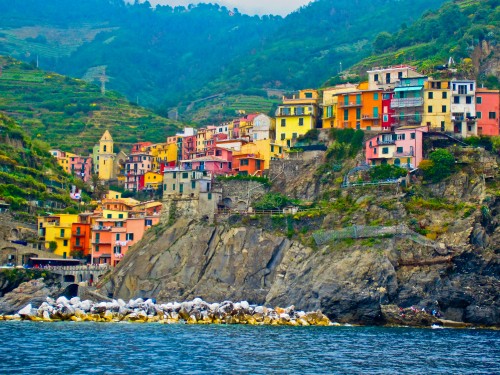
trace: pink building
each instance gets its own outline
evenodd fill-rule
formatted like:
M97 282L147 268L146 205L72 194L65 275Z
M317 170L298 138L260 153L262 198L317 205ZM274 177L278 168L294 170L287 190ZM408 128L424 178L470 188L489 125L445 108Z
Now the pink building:
M382 133L368 140L365 145L366 151L366 160L367 164L371 165L392 164L398 166L410 168L416 168L423 159L423 134L428 131L428 126L422 127L399 127L396 131L389 133Z
M145 152L136 152L128 156L125 164L125 168L124 172L125 176L125 189L132 191L141 191L144 187L144 177L145 173L151 170L152 166L153 157L149 153Z
M478 135L496 136L500 135L499 116L499 112L500 90L490 90L482 88L478 88L476 91L476 111L478 131Z
M205 171L209 172L213 175L227 175L232 174L232 162L224 159L220 157L212 156L206 156L193 159L183 160L181 161L183 169L190 170L194 170Z
M69 158L69 166L71 173L83 180L85 182L89 181L92 171L92 164L93 160L91 156L87 157L76 155Z
M159 223L160 216L146 216L140 212L127 219L113 219L103 218L96 220L96 224L92 227L91 248L91 262L94 264L109 264L115 267L127 252L129 248L142 239L145 233L150 227Z
M180 138L181 140L181 147L178 148L181 150L181 159L185 160L190 158L192 154L192 153L196 151L196 137L197 136L193 135L191 136L187 136Z

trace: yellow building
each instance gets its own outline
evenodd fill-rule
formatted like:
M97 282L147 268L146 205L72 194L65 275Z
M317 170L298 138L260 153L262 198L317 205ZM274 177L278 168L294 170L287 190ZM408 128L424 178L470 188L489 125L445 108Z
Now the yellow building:
M116 191L110 190L109 190L107 194L105 199L121 199L122 193Z
M299 96L294 95L290 98L283 97L283 103L278 108L276 112L276 133L277 143L284 146L290 147L296 142L298 137L306 133L310 130L318 127L318 111L319 94L317 90L308 89L299 91Z
M322 128L340 128L339 121L337 114L338 108L338 98L340 94L356 90L357 86L354 84L348 84L337 85L334 87L324 89L323 94L323 99L322 103L323 107Z
M115 210L103 209L102 212L102 218L107 219L127 219L128 217L128 211L124 210Z
M157 190L159 186L161 186L163 182L163 174L155 172L149 171L150 172L146 172L145 177L144 184L145 188L150 189Z
M454 129L451 118L451 97L450 82L446 80L438 80L430 79L424 83L424 100L422 121L422 125L428 126L432 129L443 131L453 132Z
M59 214L45 217L38 217L38 228L40 240L44 241L45 251L54 251L54 254L61 256L65 258L70 256L70 243L72 227L72 224L78 222L78 215L70 214Z
M107 129L101 138L99 143L98 158L98 163L99 165L98 170L99 178L102 180L107 181L114 178L114 163L115 155L113 151L114 142L108 130Z
M177 143L162 143L160 144L153 145L149 147L152 157L152 171L161 172L160 167L163 162L164 164L171 163L177 163L178 149Z
M233 156L244 155L250 155L254 154L255 156L264 160L264 165L263 169L268 171L270 164L270 160L274 159L283 158L285 147L282 145L275 143L270 139L266 139L262 140L259 140L249 143L242 145L241 150L233 152Z

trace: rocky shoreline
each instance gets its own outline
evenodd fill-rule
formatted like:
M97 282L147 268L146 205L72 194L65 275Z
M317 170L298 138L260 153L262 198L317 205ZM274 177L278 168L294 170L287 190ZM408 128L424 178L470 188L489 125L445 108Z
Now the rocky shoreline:
M270 308L252 305L245 301L237 302L225 301L221 303L208 303L199 298L180 303L174 302L163 304L158 304L152 299L144 300L140 298L126 302L120 299L109 302L95 302L88 300L81 301L77 296L68 300L66 297L60 297L56 300L49 297L36 309L30 304L21 309L17 314L0 316L0 320L24 320L42 322L58 321L93 322L124 322L173 324L177 323L196 324L237 324L260 325L301 326L328 326L334 324L320 311L312 312L296 311L294 306L283 308Z

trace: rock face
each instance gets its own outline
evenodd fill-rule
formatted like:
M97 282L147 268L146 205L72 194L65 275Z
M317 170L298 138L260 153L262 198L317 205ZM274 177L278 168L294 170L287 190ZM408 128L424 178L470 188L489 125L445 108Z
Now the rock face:
M369 247L357 244L316 250L285 238L274 236L258 228L214 226L180 220L156 238L150 233L135 251L131 251L117 267L105 289L117 298L156 298L160 301L188 300L198 296L208 301L245 299L254 304L279 305L294 305L303 310L322 310L332 321L369 324L382 324L386 322L380 305L391 304L408 307L412 305L438 310L448 319L492 326L500 324L499 282L500 268L497 256L493 253L485 254L469 249L448 258L436 253L432 265L417 260L436 251L414 243L396 239L382 239L378 245Z
M34 280L31 280L23 283L0 299L0 314L12 314L28 304L38 306L44 302L47 297L55 296L62 292L59 287L53 284L46 285L43 278Z

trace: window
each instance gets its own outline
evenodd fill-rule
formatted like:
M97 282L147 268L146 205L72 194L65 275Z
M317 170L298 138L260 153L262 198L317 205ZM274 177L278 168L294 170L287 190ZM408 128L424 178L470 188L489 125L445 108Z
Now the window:
M298 115L303 115L304 113L304 107L296 107L295 110L295 114Z
M454 105L455 104L459 104L460 102L460 97L456 96L453 98Z
M249 160L247 159L241 159L240 161L240 165L243 166L248 166L249 164Z
M389 121L388 116L388 114L384 114L383 117L383 122L388 122Z
M212 193L209 192L207 197L209 201L210 200L212 199Z
M477 97L476 100L477 105L478 104L482 104L482 97Z
M375 101L379 100L379 93L374 93L373 98Z
M95 252L99 252L99 245L95 245Z
M472 96L466 96L466 104L472 104Z
M306 94L305 92L305 98L312 98L312 93L311 92L307 92Z
M75 240L75 246L80 246L80 239L78 236Z
M271 152L274 152L274 145L271 145Z
M299 126L303 126L304 124L304 118L299 118Z
M376 156L377 153L377 148L374 148L373 151Z
M66 240L63 240L63 246L66 246L64 247L68 246L68 240L64 239Z
M182 178L185 179L189 178L189 173L187 172L183 172L182 174Z
M112 214L107 214L107 218L112 218Z
M432 106L428 106L428 113L432 113L433 111L433 107Z
M390 98L390 94L386 93L384 93L382 97L384 101L385 100L389 100Z
M374 74L374 81L378 82L379 80L379 75L378 74Z
M411 139L415 139L416 137L416 133L411 133Z
M445 121L441 121L441 131L445 131Z
M123 222L116 222L115 227L123 227Z
M492 119L496 119L496 112L489 112L489 117L487 118Z
M179 185L179 192L182 194L184 190L184 185L185 184L181 183Z
M476 112L477 119L481 119L482 117L482 112Z
M196 181L191 181L191 188L194 189L196 188Z
M349 111L346 109L344 109L344 120L347 121L349 117Z
M176 184L173 184L173 188L172 188L175 192L176 188Z
M428 92L428 99L433 99L433 92Z
M386 82L387 84L391 82L390 75L390 73L386 73Z
M447 92L442 92L442 99L447 99Z
M121 246L114 246L113 250L114 252L114 254L121 254Z
M60 229L60 237L64 237L65 233L65 230L64 229Z
M80 235L81 233L81 227L77 227L76 230L76 235Z
M387 147L383 147L382 150L382 154L388 154L389 152L389 148Z
M134 233L126 233L126 239L127 241L131 241L134 240Z
M281 133L281 138L280 136L281 140L285 140L286 134L285 133Z
M286 119L281 119L281 126L284 127L286 126Z
M397 153L403 153L403 147L397 147Z
M398 72L398 78L400 81L403 77L403 72Z
M122 219L123 218L123 214L120 213L118 216L119 219Z
M103 150L103 152L106 152L107 151L107 147L108 146L104 145Z
M120 241L120 235L118 232L115 236L115 240L118 241Z
M361 117L361 108L356 108L356 120L359 120Z
M447 112L447 107L448 106L444 105L442 107L442 112L445 113Z
M465 85L458 85L458 94L461 95L466 95L468 93L467 90L467 86Z
M292 139L295 139L293 140L297 139L297 135L298 137L297 133L292 133Z
M145 225L148 226L152 226L152 220L150 219L146 219L145 221Z

